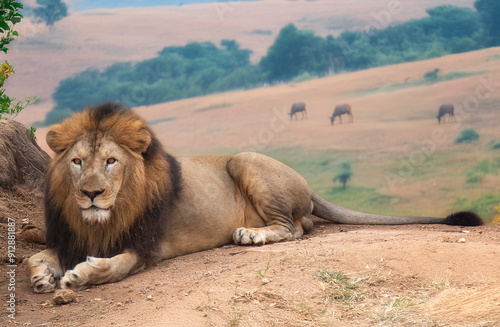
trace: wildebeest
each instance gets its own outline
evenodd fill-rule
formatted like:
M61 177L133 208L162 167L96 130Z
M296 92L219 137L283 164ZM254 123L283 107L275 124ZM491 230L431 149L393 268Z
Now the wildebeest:
M338 115L341 125L342 123L341 115L346 114L349 116L349 122L352 123L353 123L353 117L351 109L351 107L349 104L345 103L346 104L337 105L334 110L333 115L330 117L329 117L331 121L331 125L335 124L334 123L335 117L337 117Z
M307 114L305 106L305 103L299 102L301 103L294 103L292 106L290 114L290 119L292 120L294 115L295 115L299 112L302 112L302 119L304 119L304 114L306 119L307 119ZM297 116L295 116L295 118L297 121Z
M441 119L443 119L443 122L446 123L444 116L449 115L449 121L456 122L455 116L454 113L454 106L451 104L442 104L439 109L438 114L436 117L438 121L438 123L441 123Z

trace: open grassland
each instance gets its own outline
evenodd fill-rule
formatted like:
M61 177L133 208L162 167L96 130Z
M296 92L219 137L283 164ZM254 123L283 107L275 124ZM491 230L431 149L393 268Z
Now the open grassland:
M237 91L183 100L134 109L150 123L166 147L176 155L205 153L228 154L240 151L255 151L267 154L286 163L304 175L314 190L329 200L351 208L379 213L443 216L452 210L477 209L488 221L492 218L495 206L500 202L500 178L497 174L500 151L491 145L500 139L497 126L500 121L500 47L419 62L384 67L312 80L245 91ZM354 124L330 124L329 118L335 105L346 102L351 104L354 116ZM339 161L345 159L352 164L353 176L344 192L332 180ZM455 103L457 123L438 124L436 116L439 105L445 103ZM308 118L290 121L288 113L293 102L306 102ZM454 144L462 129L473 128L481 136L477 142ZM483 161L489 168L488 173L481 172L476 182L469 181ZM424 80L424 73L439 69L438 79L434 81ZM43 144L47 128L39 129L39 141ZM455 78L440 78L454 73Z
M151 120L168 119L153 126L165 145L176 154L209 153L232 153L243 150L262 152L283 161L302 173L317 192L328 199L349 207L379 213L443 215L452 210L474 208L473 203L490 203L477 209L490 220L494 204L500 202L498 167L500 152L490 144L499 139L498 126L500 119L500 60L497 60L500 47L480 51L413 63L384 67L296 83L245 91L238 91L137 108L137 112ZM343 159L350 161L354 173L345 193L332 181L338 162ZM330 125L329 118L335 105L349 102L353 108L354 124ZM455 103L457 122L439 125L435 116L441 103ZM308 120L290 120L287 115L292 103L304 100L308 113ZM455 139L464 128L472 128L480 134L479 140L473 143L454 144ZM489 168L476 182L471 183L467 177L481 162ZM426 81L422 75L437 68L441 77L455 74L455 79L439 78L435 81ZM405 85L409 85L395 89L391 85ZM378 90L371 93L362 90Z
M349 207L382 213L444 215L451 210L472 207L474 203L488 204L480 208L490 219L499 189L498 176L493 172L476 176L474 169L481 161L498 161L498 151L490 148L490 142L499 142L498 130L500 99L500 49L495 48L425 61L379 68L358 72L246 91L238 91L178 101L137 109L151 124L166 146L176 154L203 153L232 153L243 150L262 152L284 161L302 173L317 192L329 199ZM50 96L60 80L89 67L102 68L116 61L141 60L151 57L166 45L182 45L189 41L211 41L217 44L224 38L234 38L244 48L252 49L254 63L265 53L279 31L286 23L293 22L300 28L313 29L318 35L337 34L343 29L361 28L374 19L371 13L386 9L380 1L298 2L291 6L287 1L274 0L217 7L211 4L162 8L97 10L74 13L49 29L25 21L20 29L22 35L9 54L18 73L9 80L9 87L16 96L35 94L41 96L41 103L17 117L26 124L42 120L45 113L53 105ZM434 117L440 104L448 102L463 106L462 114L457 114L457 124L438 125ZM351 163L354 174L345 192L341 192L332 180L339 159L346 159ZM328 119L335 105L348 101L353 109L355 123L331 126ZM424 1L405 5L401 13L389 18L394 22L424 16L426 7L441 3ZM298 101L306 102L309 120L290 122L287 115L292 103ZM471 144L453 144L454 139L464 128L473 128L480 134L479 142ZM423 76L439 68L438 78L432 81ZM38 131L38 141L43 145L47 128ZM471 6L473 2L464 0L455 5ZM140 25L130 25L129 21L141 21ZM276 9L284 14L276 17Z
M231 2L225 1L207 4L184 5L180 0L177 6L139 8L100 9L74 12L49 28L41 24L34 24L28 17L15 27L20 33L6 57L16 68L16 74L10 77L7 86L11 97L39 96L40 103L27 109L17 118L28 124L44 120L47 112L55 105L51 97L60 81L87 69L102 69L116 62L136 62L155 57L165 46L182 46L189 42L211 42L218 46L223 39L235 39L241 47L252 51L251 60L256 63L264 56L282 28L289 23L294 23L298 28L310 30L321 36L332 35L337 36L344 30L363 30L372 26L383 28L392 24L426 16L425 9L451 2L447 0L426 0L401 2L394 15L389 12L389 2L382 0L293 1L283 0L265 0L267 1ZM454 0L453 5L472 8L475 0Z

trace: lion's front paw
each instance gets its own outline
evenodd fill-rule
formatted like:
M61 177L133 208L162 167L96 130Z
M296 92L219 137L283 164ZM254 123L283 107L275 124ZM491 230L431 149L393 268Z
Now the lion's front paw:
M61 280L61 288L64 289L71 289L75 291L83 290L87 287L88 287L86 278L82 278L79 273L75 272L78 265L77 265L74 270L68 270L65 274Z
M266 239L265 234L251 229L243 228L243 227L235 230L233 234L233 239L235 243L235 244L244 245L250 245L254 244L259 245L264 244L266 243Z
M92 285L100 283L101 275L106 271L109 265L106 260L107 259L91 257L87 257L87 260L75 266L73 270L68 270L63 277L60 284L62 289L71 289L77 291L90 287Z
M38 259L30 263L30 276L31 285L36 293L45 293L54 292L56 288L57 284L57 277L55 273L49 266L45 259Z

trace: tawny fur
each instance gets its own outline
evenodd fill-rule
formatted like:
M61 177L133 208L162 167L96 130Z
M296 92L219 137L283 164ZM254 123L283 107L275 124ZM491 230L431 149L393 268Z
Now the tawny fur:
M106 252L112 244L118 242L136 220L139 213L162 197L170 185L170 181L166 173L169 169L168 162L159 156L142 166L141 153L146 151L147 147L151 141L151 136L144 121L134 114L116 115L105 120L98 120L91 110L85 110L59 124L52 126L47 136L47 142L51 149L56 150L56 155L51 164L48 172L49 182L49 193L54 195L55 205L63 208L63 212L70 226L82 243L88 245L88 255L97 255L101 252ZM76 140L80 139L87 133L101 133L100 138L109 137L126 149L130 155L126 165L132 168L127 173L126 180L115 205L113 209L114 215L121 218L112 221L108 221L100 225L91 225L84 222L81 218L80 210L73 197L67 195L72 193L68 182L71 178L66 161L63 160L69 148L73 146Z

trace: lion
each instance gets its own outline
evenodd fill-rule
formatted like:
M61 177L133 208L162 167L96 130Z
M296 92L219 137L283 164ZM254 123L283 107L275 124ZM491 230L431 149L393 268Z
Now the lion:
M248 152L225 156L187 156L175 157L165 152L158 139L142 118L123 105L112 102L88 108L51 127L46 137L48 145L55 153L47 172L45 202L46 237L47 249L30 257L29 262L31 285L36 293L51 292L58 288L81 290L94 285L119 281L161 260L222 246L233 242L238 245L261 245L275 242L295 240L312 229L311 214L334 223L349 224L427 224L482 225L482 219L472 212L455 213L445 218L383 216L353 211L328 202L317 195L301 175L283 163L261 154Z

